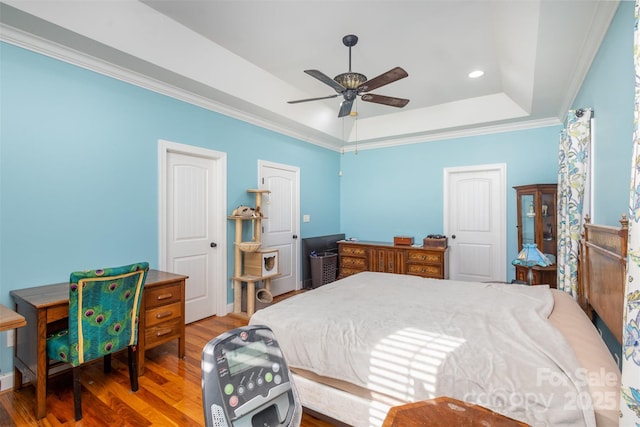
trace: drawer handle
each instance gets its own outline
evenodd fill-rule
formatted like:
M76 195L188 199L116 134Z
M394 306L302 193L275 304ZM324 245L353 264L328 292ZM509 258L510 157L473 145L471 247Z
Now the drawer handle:
M157 300L163 300L168 299L173 297L172 293L168 293L166 294L162 294L157 296Z
M161 329L156 332L156 336L159 337L172 333L173 330L170 328L164 328L166 329Z
M172 311L167 311L160 313L156 314L156 319L161 319L166 317L170 317L172 315Z

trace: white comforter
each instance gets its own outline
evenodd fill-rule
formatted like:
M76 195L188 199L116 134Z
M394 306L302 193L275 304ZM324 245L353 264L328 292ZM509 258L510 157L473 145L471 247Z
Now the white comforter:
M267 325L274 331L289 365L341 380L409 402L429 399L438 396L448 396L485 406L495 411L535 426L596 426L588 391L575 355L562 336L547 320L553 308L553 298L548 287L442 281L405 275L365 272L296 296L256 312L249 323Z

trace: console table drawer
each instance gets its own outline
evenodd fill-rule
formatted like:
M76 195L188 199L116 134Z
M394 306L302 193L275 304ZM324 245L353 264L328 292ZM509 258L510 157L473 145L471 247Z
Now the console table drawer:
M151 309L146 311L145 316L146 326L148 327L156 325L163 322L178 318L182 319L182 309L181 311L182 304L179 302Z

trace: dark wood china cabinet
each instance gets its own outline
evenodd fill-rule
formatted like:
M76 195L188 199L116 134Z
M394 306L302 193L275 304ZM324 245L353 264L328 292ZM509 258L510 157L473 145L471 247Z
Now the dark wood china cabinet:
M514 187L517 194L517 203L518 253L522 250L524 244L536 244L539 250L545 254L553 261L553 265L546 267L533 266L533 284L548 284L555 289L557 282L556 272L557 240L557 184L533 184ZM516 266L516 280L526 282L527 278L528 268L523 266Z

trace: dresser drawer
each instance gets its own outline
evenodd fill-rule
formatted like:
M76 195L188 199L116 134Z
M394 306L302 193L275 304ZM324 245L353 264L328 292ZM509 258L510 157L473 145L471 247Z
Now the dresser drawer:
M145 321L146 327L150 327L163 322L178 318L182 318L182 305L180 301L175 303L166 305L146 310L145 317Z
M348 267L364 269L366 268L366 260L362 258L344 257L340 257L340 267Z
M153 347L158 344L171 340L175 338L180 338L182 330L181 327L181 319L175 319L170 321L161 323L154 326L147 326L145 329L145 346L147 349Z
M156 289L149 289L145 294L145 307L148 311L151 308L170 304L182 301L181 286L180 284L159 287Z
M407 264L407 273L424 277L437 278L443 278L443 273L441 265L415 264Z
M367 270L362 269L348 268L340 268L340 274L339 278L341 278L356 274L362 272Z
M366 248L363 247L349 246L340 245L340 255L348 255L365 257L367 253L366 252Z
M418 251L408 250L408 262L426 263L430 263L439 264L443 262L443 252L436 252Z

